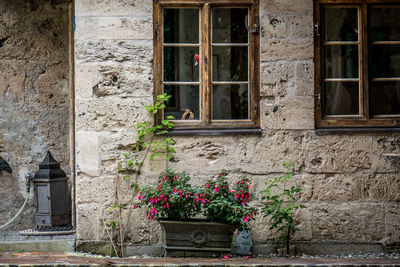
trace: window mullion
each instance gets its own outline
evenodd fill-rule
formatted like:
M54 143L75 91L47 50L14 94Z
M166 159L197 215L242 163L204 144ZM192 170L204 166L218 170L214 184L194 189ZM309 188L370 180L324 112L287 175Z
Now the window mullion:
M211 49L210 45L211 41L210 39L211 33L211 11L209 3L205 3L201 10L201 51L202 56L201 73L201 95L202 119L205 124L209 123L211 119L211 56Z
M361 9L360 14L360 37L359 35L360 41L360 47L361 51L360 55L360 75L361 101L362 101L360 106L362 107L361 114L366 120L370 120L369 109L369 96L368 65L369 61L368 52L368 17L367 19L368 9L367 4L364 3L360 8Z

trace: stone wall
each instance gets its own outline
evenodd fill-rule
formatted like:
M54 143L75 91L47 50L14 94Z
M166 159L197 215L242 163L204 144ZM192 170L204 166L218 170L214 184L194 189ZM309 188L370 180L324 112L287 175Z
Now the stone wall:
M63 169L70 174L70 102L69 35L69 16L70 0L22 0L14 1L0 0L0 150L0 154L11 166L13 170L12 174L0 171L0 224L4 223L13 217L24 202L25 188L24 173L37 171L38 165L44 158L46 151L51 151L54 157L60 162ZM23 214L10 229L20 230L34 227L34 213L33 201L30 201Z
M297 215L301 223L295 238L299 244L299 251L317 253L325 248L325 253L353 250L379 251L386 246L399 244L400 234L400 134L338 134L316 135L314 126L313 0L260 0L261 37L261 136L175 137L177 154L170 167L190 174L194 183L201 184L223 168L230 171L232 179L244 174L251 178L257 193L264 188L264 182L283 172L282 163L291 161L296 164L295 183L303 188L300 199L308 207ZM153 100L152 69L152 0L75 0L77 27L75 33L76 68L77 182L77 229L78 247L84 248L85 241L107 241L103 223L110 216L107 210L114 200L117 163L127 145L133 142L135 135L134 124L147 117L143 107ZM156 252L160 244L160 229L156 222L148 223L139 211L134 211L128 231L129 240L134 246L152 248L138 252ZM265 219L258 218L251 233L258 253L270 251L270 243L273 236ZM165 167L165 161L156 160L145 164L139 183L145 184L154 182L157 176ZM255 205L263 207L259 198ZM121 192L129 195L129 188Z

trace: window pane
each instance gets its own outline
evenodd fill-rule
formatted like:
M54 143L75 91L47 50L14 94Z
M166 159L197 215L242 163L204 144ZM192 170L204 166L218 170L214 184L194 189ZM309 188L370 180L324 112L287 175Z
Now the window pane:
M199 81L199 65L197 61L195 56L199 54L199 47L164 47L164 67L163 65L164 73L164 81Z
M359 68L358 45L326 45L325 48L325 72L326 78L359 78Z
M227 47L213 46L212 51L212 71L213 81L248 81L248 47Z
M239 85L214 85L213 88L212 116L213 120L241 119L248 119L248 84L243 84Z
M212 11L212 39L213 43L248 43L248 32L246 28L248 24L248 8L213 8Z
M359 86L358 82L326 82L324 90L324 115L359 115Z
M372 82L370 86L370 105L371 103L370 109L371 115L400 115L400 82Z
M400 45L371 45L371 63L369 67L372 73L372 78L387 78L400 77Z
M198 120L199 118L199 86L195 85L164 85L164 92L172 96L170 100L166 104L166 108L164 113L165 117L170 115L174 116L176 120L187 120L191 119Z
M164 25L163 29L164 43L199 43L199 9L169 9L167 8L163 10L163 19Z
M399 21L400 17L400 7L380 7L376 8L371 8L370 13L370 41L400 41L400 25Z
M341 8L333 7L326 7L323 9L325 18L325 41L358 41L358 8L349 8L339 7Z

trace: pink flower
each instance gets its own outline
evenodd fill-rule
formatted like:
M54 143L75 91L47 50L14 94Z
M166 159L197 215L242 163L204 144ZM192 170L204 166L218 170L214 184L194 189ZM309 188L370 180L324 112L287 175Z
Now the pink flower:
M203 199L202 202L204 204L207 202Z
M133 209L136 209L137 207L137 205L135 205L134 204Z
M139 200L143 199L142 198L141 194L140 196L139 194L137 198L139 199L137 200Z
M231 254L226 254L224 257L224 259L229 259L230 255Z
M246 256L245 258L247 261L250 257L251 256Z
M243 220L246 222L248 222L248 218L246 216Z

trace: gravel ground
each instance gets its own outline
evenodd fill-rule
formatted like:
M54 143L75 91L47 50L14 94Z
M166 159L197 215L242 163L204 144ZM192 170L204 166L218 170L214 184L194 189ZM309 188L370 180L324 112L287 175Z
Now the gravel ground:
M359 253L355 253L336 255L314 255L304 254L293 256L287 257L283 257L276 254L268 254L249 257L249 259L259 259L257 258L276 259L286 258L293 259L400 259L400 252L373 254L375 253ZM97 255L88 253L78 252L68 253L67 251L66 255L73 256L93 258L119 259L116 257ZM128 259L151 259L149 258L156 259L163 259L163 257L156 257L145 255L140 256L136 256L126 257ZM230 259L242 259L246 257L232 255L228 255Z

